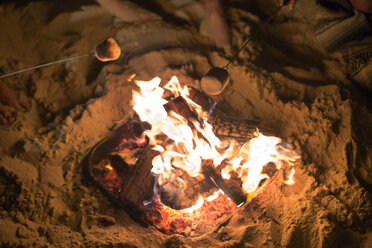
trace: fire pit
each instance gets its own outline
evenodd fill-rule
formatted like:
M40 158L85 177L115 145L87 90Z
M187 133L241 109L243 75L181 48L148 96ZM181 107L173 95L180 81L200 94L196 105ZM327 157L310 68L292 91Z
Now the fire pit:
M211 231L228 220L233 212L252 198L257 190L265 186L276 173L281 169L285 184L293 184L294 167L300 160L298 153L293 150L292 146L273 136L267 136L255 127L234 123L220 118L213 113L215 105L213 100L194 88L179 85L178 78L174 77L165 85L160 88L161 78L155 78L150 81L137 81L140 90L133 92L133 109L136 113L110 137L102 141L93 148L87 159L88 172L95 182L109 198L124 207L133 218L144 225L152 225L162 232L168 234L181 234L187 236L197 236ZM244 134L238 131L244 129Z

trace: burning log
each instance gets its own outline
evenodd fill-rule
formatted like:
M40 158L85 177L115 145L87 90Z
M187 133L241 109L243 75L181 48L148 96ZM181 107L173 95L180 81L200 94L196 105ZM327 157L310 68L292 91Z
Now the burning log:
M203 119L199 118L197 114L193 111L192 111L190 107L186 101L182 96L177 96L179 97L174 98L164 105L164 108L169 114L171 110L172 111L182 116L187 120L189 120L188 125L193 131L197 131L193 123L192 124L192 120L196 121L203 127L205 124ZM206 138L199 132L198 133L199 137L203 139L208 142Z
M121 200L132 203L137 209L142 209L144 201L152 200L153 195L154 179L151 173L152 165L152 161L153 157L159 153L150 149L144 149L139 161L123 179L121 189L122 189L118 196Z
M203 175L215 185L218 188L222 190L225 193L238 205L245 202L247 197L241 190L241 187L238 185L234 187L225 182L222 178L220 174L218 174L211 160L206 160L202 166ZM195 112L192 111L186 101L183 97L180 96L173 99L164 105L164 107L168 113L172 110L181 115L187 119L193 119L199 121L200 124L203 125L203 120L200 120ZM166 192L166 199L171 198L172 200L171 205L167 199L168 204L167 205L173 207L171 208L178 207L186 208L184 204L177 204L185 201L188 197L184 197L184 189L177 180L173 180L172 183L165 184L168 189L164 192ZM204 108L211 109L213 103L210 99L200 92L195 89L192 92L191 99L203 104ZM174 193L178 187L179 194ZM194 201L196 201L196 197L193 197ZM195 192L193 195L196 196ZM182 200L183 197L185 200Z
M190 95L189 94L189 98L193 100L196 103L201 106L203 110L209 113L212 112L216 104L216 102L211 98L206 95L200 91L193 87L188 87Z
M232 118L232 117L227 115L218 109L216 109L212 115L210 115L208 122L212 124L214 133L221 138L232 138L242 143L244 143L250 140L254 137L256 131L259 130L263 134L267 136L275 136L275 132L272 129L264 127L257 128L258 124L256 121L250 120Z
M184 98L182 96L178 96L167 103L163 105L165 110L169 113L172 110L186 118L190 118L191 117L196 118L196 114L190 110L190 109Z
M170 101L164 105L164 109L169 113L171 111L173 111L180 115L181 115L188 120L193 119L198 121L200 122L203 120L200 120L196 113L192 111L186 101L182 96L178 96Z
M248 196L244 193L239 185L232 183L227 183L216 170L211 160L205 160L202 166L202 172L205 177L210 179L216 187L220 189L226 194L238 205L239 205L245 202Z
M134 165L129 165L118 155L111 152L118 149L118 144L122 144L126 140L134 140L137 138L134 134L133 129L130 125L122 125L114 135L103 140L94 147L87 158L87 171L97 186L113 201L127 210L134 219L143 224L146 224L141 217L144 212L143 202L151 199L153 195L154 179L151 173L152 165L152 159L159 153L149 148L143 148L138 154L138 162Z
M212 125L214 133L221 138L233 138L243 144L253 138L255 133L257 130L258 123L252 120L238 119L231 116L227 115L220 110L215 108L216 104L212 99L200 91L192 87L188 87L190 93L189 98L196 103L201 106L203 110L209 113L208 123ZM203 121L198 117L196 113L191 110L186 100L180 96L170 100L167 104L163 105L167 112L172 110L189 120L197 120L203 127ZM265 135L271 136L276 134L272 129L260 126L259 131ZM189 126L193 129L192 125Z

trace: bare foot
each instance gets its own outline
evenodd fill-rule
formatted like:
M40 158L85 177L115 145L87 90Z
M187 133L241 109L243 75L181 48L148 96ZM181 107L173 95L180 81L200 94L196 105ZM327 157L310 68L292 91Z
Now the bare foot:
M128 1L118 0L97 0L97 2L99 2L101 6L125 22L131 23L151 20L160 19L160 17L153 13L141 8L133 3Z
M206 16L201 24L200 29L200 33L214 40L217 46L224 46L229 45L231 37L230 35L229 28L226 21L225 17L224 12L221 5L220 0L202 0L206 12Z

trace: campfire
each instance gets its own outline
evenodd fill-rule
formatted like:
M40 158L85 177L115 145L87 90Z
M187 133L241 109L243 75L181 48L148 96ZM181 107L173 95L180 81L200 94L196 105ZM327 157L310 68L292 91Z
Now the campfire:
M173 78L161 88L161 78L155 78L150 81L136 81L139 91L133 91L133 109L136 114L111 137L98 144L92 151L89 163L89 171L95 182L116 202L127 209L131 216L143 223L148 223L167 234L181 234L187 236L196 236L211 231L230 217L233 212L251 199L260 188L264 187L280 169L283 173L283 183L294 184L295 166L301 158L291 145L274 136L266 136L256 128L250 130L249 138L243 141L229 134L228 128L216 136L214 124L214 109L216 104L208 97L194 88L181 85L176 77Z

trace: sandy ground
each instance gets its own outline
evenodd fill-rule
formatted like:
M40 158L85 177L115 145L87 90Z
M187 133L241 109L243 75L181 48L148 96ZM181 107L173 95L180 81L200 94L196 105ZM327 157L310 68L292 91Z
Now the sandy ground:
M271 24L263 26L263 21L276 9L274 0L256 1L224 0L232 37L232 46L218 49L212 41L199 34L199 27L204 15L201 3L193 0L140 2L143 6L156 13L158 20L132 24L123 22L93 1L6 1L0 5L0 73L6 73L33 65L87 52L108 35L116 38L124 54L118 61L103 63L89 57L3 79L5 84L19 93L20 99L30 101L32 106L26 113L17 112L17 120L10 127L0 127L0 243L5 247L372 247L372 142L371 95L346 79L340 55L326 53L315 41L310 28L311 16L315 11L312 1L299 0L293 11L281 11ZM199 87L200 79L211 66L222 66L252 32L256 32L255 38L230 66L232 82L223 94L215 98L221 108L240 117L256 120L263 126L275 129L280 137L293 144L302 151L303 166L296 169L295 186L282 186L275 180L257 194L255 198L236 212L230 222L218 231L195 238L163 235L153 228L143 227L131 219L125 211L113 205L84 175L81 164L91 147L115 130L130 113L130 101L133 84L129 79L134 72L139 80L159 76L165 81L176 74L182 83Z

